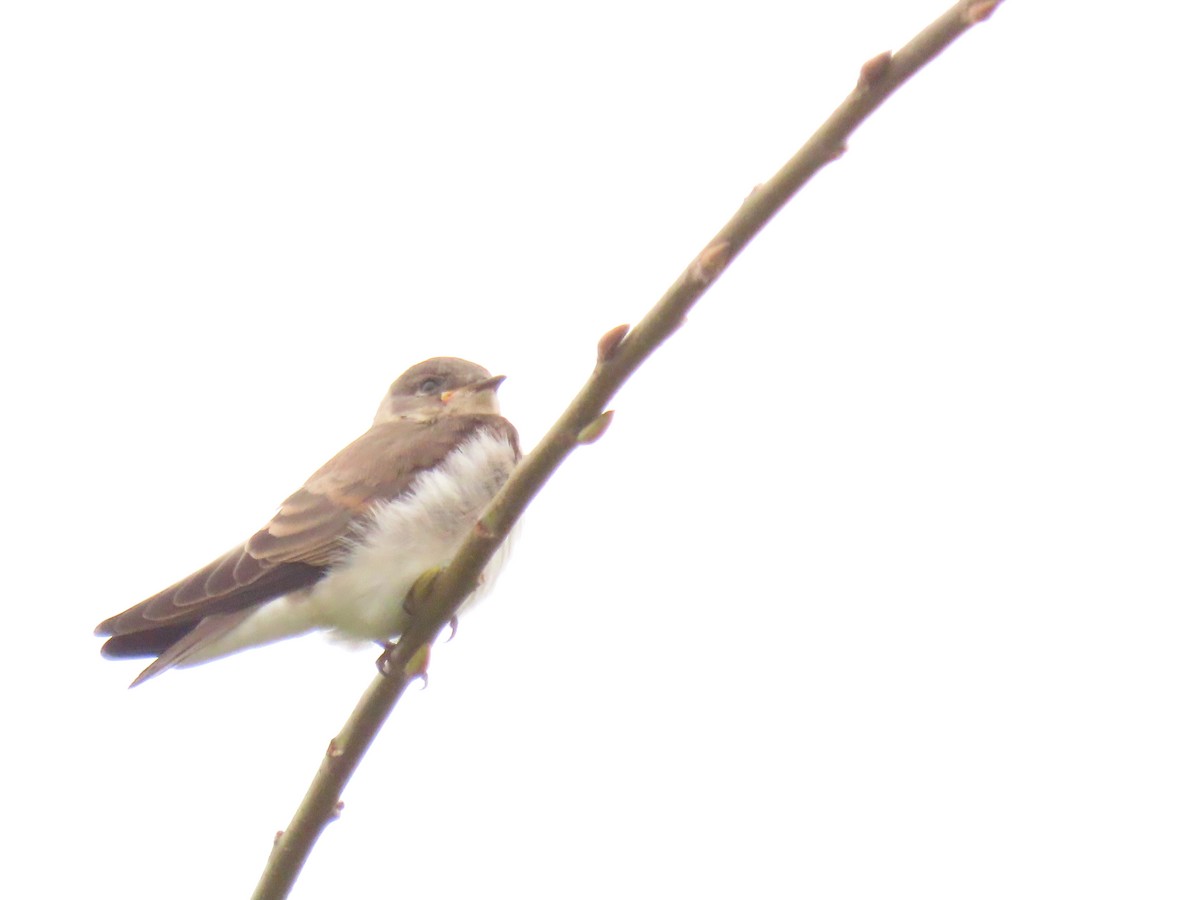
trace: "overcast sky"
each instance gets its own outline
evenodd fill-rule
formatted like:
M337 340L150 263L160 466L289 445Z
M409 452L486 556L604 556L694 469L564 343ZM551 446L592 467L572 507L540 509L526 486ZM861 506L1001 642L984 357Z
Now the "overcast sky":
M344 897L1196 897L1200 794L1200 566L1200 347L1195 31L1192 4L1157 6L1152 24L1128 5L1009 1L891 99L725 274L678 333L617 397L610 433L574 456L532 505L506 576L450 643L435 647L429 688L406 696L351 785L292 897ZM140 664L102 661L92 627L245 539L312 470L366 428L389 381L429 355L461 355L509 376L500 400L531 448L589 373L600 334L642 315L757 183L767 179L851 89L863 60L906 42L949 0L781 3L238 3L12 3L0 15L0 271L8 514L4 747L9 830L0 890L5 896L245 897L329 743L374 675L375 649L352 652L314 635L125 689Z

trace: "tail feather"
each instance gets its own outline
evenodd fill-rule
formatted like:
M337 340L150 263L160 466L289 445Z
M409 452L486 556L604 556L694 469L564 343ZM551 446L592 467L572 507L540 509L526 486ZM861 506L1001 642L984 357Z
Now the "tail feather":
M132 688L169 669L186 664L207 647L226 635L253 613L252 609L232 613L208 616L192 626L185 627L183 633L168 646L158 652L158 658L143 670L131 684ZM141 636L129 635L111 639L104 648L114 641ZM200 662L211 657L205 656L193 661Z
M119 659L158 656L169 647L184 637L196 626L196 622L189 622L110 637L101 648L101 655L109 659Z

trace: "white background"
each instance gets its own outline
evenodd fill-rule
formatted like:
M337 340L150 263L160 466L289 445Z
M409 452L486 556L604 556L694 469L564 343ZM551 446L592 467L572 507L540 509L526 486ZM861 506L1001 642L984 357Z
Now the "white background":
M436 646L430 688L406 697L349 789L293 897L1194 897L1200 888L1200 683L1197 551L1200 528L1196 85L1193 6L1009 2L902 90L739 259L672 340L619 395L610 434L573 457L532 506L507 576L451 643ZM500 397L530 448L587 376L602 332L641 316L755 185L770 176L851 89L863 60L903 43L938 14L948 0L842 3L12 3L0 15L0 213L6 535L4 698L5 897L245 897L327 746L373 675L374 655L303 638L124 690L139 664L101 661L92 627L246 538L313 469L364 429L390 380L428 355L461 355L509 376Z

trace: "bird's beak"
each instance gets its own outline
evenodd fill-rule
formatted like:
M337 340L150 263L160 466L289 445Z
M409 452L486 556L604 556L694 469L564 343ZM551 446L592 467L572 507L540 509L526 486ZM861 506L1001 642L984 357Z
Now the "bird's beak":
M506 379L506 375L497 375L454 390L443 392L440 397L443 403L447 403L458 394L468 395L496 391L501 383Z

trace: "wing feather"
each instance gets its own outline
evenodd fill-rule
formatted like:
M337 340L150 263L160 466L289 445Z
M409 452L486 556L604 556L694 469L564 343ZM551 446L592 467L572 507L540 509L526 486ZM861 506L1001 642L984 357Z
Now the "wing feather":
M111 638L103 647L104 655L115 657L157 655L186 635L206 617L233 613L312 585L340 558L356 528L368 522L376 504L395 499L407 491L418 474L437 465L473 432L483 427L508 438L516 451L516 435L510 424L501 417L489 415L458 415L427 422L400 420L374 426L319 469L301 489L285 500L269 523L240 546L168 588L100 624L95 633Z

